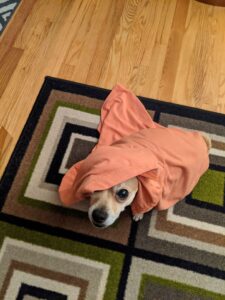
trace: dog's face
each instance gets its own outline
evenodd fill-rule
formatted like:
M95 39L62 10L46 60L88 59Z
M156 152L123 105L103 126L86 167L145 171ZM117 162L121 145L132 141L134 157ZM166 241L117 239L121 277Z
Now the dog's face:
M92 194L90 198L90 202L91 204L88 212L89 218L93 225L100 228L104 228L109 226L114 223L126 206L130 205L134 199L136 194L138 190L138 181L136 177L126 181L107 190L101 191L97 191Z

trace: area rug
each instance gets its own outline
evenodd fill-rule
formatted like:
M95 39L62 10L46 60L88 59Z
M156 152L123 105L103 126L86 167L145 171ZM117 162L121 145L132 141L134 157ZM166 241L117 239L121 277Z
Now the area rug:
M139 97L155 121L166 126L205 131L211 136L213 146L210 153L210 168L201 179L194 191L174 207L166 211L147 213L142 221L138 223L132 222L130 210L126 210L116 224L107 229L99 230L92 227L87 216L88 203L84 202L80 205L69 208L62 207L59 201L57 190L63 175L71 165L88 155L98 139L97 125L102 104L110 91L94 87L47 77L0 183L0 299L103 299L107 300L166 299L225 299L225 203L224 199L225 175L225 119L224 115Z
M21 0L0 0L0 36L1 34L5 28L12 16Z

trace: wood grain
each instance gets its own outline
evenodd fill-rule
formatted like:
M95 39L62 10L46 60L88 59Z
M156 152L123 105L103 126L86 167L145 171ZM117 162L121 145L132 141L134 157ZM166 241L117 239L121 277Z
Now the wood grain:
M2 95L5 90L14 71L23 53L23 51L24 50L13 47L8 50L7 55L6 54L4 59L3 57L2 63L0 65L0 96L2 96Z
M187 18L190 1L188 0L184 0L182 1L178 1L176 7L173 18L173 22L171 28L170 37L166 51L165 59L163 67L162 75L160 81L160 88L158 91L158 99L172 99L174 87L175 80L177 72L179 57L181 51L182 41L185 33L185 29L186 19Z
M107 88L112 88L115 83L119 82L130 88L136 93L144 96L197 107L220 112L225 112L225 8L207 5L193 0L77 0L22 0L12 19L0 39L0 127L4 128L2 136L7 132L6 136L11 137L6 150L0 152L0 175L3 172L33 105L46 75L54 76Z
M186 26L186 30L183 39L180 53L179 64L176 76L173 96L174 100L193 106L202 107L206 105L211 106L215 108L217 106L219 93L220 77L223 72L222 66L224 58L225 36L225 30L221 30L225 25L225 20L221 16L225 17L225 10L222 8L217 8L199 3L195 1L191 3L189 15Z
M12 141L12 138L4 127L0 127L0 169L2 166L2 164L3 160L1 158L3 158L8 150L9 146Z
M34 4L36 0L30 0L28 1L21 1L13 17L10 21L7 27L4 31L2 35L0 37L0 65L3 58L9 49L12 45L17 35L20 31L22 27L23 27L26 20L26 19L31 11Z

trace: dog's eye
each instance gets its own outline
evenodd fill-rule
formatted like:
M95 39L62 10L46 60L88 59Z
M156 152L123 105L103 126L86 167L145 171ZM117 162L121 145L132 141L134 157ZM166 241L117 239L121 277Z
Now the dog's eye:
M116 192L117 197L121 200L124 200L128 197L129 193L127 189L121 189Z

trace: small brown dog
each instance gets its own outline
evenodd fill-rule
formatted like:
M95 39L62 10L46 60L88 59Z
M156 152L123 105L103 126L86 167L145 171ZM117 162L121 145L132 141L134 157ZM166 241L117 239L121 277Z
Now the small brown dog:
M138 178L134 177L111 188L106 190L101 191L97 191L92 194L90 198L90 202L91 204L88 212L89 218L93 225L100 228L105 228L113 224L120 214L127 206L131 205L132 201L133 201L138 190ZM203 132L201 132L203 139L204 139L209 151L211 147L211 140L209 136ZM143 214L138 214L133 217L134 221L138 221L143 218Z

